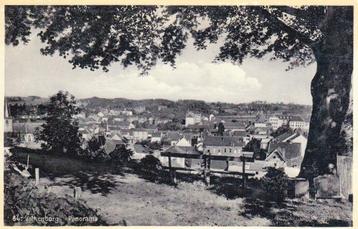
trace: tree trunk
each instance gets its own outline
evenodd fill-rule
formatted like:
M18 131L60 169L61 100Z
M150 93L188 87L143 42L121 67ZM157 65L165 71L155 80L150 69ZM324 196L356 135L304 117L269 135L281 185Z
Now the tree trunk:
M301 167L300 177L306 177L312 182L313 178L320 175L329 173L329 164L336 165L337 154L343 153L346 149L344 140L341 134L342 124L345 118L350 101L351 79L353 68L353 7L328 7L327 14L322 30L324 34L323 39L312 47L317 63L317 71L311 83L311 91L313 99L313 107L310 125L308 140L304 158Z

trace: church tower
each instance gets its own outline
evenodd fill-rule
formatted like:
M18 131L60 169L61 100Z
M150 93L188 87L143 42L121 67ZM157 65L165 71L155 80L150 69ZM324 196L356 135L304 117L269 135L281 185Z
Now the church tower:
M12 117L11 119L8 109L8 105L6 101L5 103L5 110L4 114L5 118L4 116L5 121L4 130L5 133L9 133L13 132L13 122Z

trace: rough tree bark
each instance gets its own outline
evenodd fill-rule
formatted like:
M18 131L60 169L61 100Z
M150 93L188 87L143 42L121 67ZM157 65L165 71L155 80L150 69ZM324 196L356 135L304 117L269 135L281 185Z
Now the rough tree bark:
M351 77L353 69L353 7L329 7L327 11L327 16L321 28L325 35L321 42L314 44L312 47L317 63L317 71L311 83L311 91L313 99L313 106L308 139L305 155L302 163L300 177L308 178L312 184L312 179L316 176L329 173L328 164L336 165L337 154L344 153L345 148L344 140L341 135L342 124L345 118L350 101L349 96L351 88Z

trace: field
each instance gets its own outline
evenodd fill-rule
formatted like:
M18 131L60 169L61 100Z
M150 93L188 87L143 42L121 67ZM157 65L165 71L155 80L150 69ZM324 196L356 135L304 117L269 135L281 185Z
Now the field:
M223 226L267 226L272 225L279 226L296 226L300 225L311 226L346 226L351 225L352 204L346 201L324 200L288 200L281 204L261 200L253 198L228 198L228 194L220 190L221 184L215 184L208 188L200 180L190 182L182 180L176 187L163 183L157 183L146 180L129 168L122 169L114 168L110 165L87 162L71 158L30 153L30 164L34 167L39 167L41 176L40 183L40 190L53 192L59 196L73 193L73 187L82 187L81 199L87 202L88 206L98 210L103 219L110 225L175 225L186 226L193 225L212 226L216 225ZM14 154L17 161L25 162L28 155L20 151ZM234 184L231 189L237 189Z

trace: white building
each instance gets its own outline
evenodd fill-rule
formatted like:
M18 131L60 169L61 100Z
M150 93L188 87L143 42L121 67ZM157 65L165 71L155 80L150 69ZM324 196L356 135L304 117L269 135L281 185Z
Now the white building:
M263 128L267 127L267 124L266 123L256 122L254 124L255 129L256 128Z
M269 123L270 123L273 129L273 130L277 130L280 127L286 125L288 125L290 117L288 116L271 116L269 119Z
M146 108L145 106L137 106L133 108L134 111L139 114L145 112Z
M151 142L157 142L158 143L162 141L162 133L158 132L154 133L151 135Z
M301 151L301 157L304 157L305 151L307 144L307 138L302 135L297 135L295 134L283 140L282 142L299 143L301 144L300 153Z
M283 120L277 116L273 116L269 118L269 122L271 125L274 131L275 130L276 130L283 125Z
M185 121L185 126L188 127L188 126L197 124L201 122L201 115L199 114L195 114L191 112L189 112L186 114Z
M134 140L139 141L147 140L149 135L148 132L148 131L140 129L135 129L137 130L133 130L133 136Z
M8 110L8 107L6 103L5 105L5 120L4 131L5 133L12 132L13 132L13 122L12 118L10 118Z
M120 112L122 115L131 116L133 115L133 112L128 110L124 110Z
M293 118L292 116L289 122L289 127L292 129L296 129L309 130L309 122L304 121L301 117L297 116L293 116Z
M191 144L190 140L184 137L183 137L174 145L182 147L190 147L191 145Z

